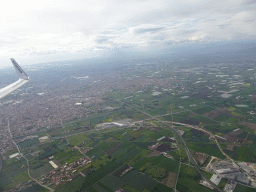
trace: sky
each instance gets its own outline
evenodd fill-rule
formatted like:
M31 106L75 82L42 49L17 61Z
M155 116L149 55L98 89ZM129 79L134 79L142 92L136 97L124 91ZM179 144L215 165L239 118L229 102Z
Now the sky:
M143 0L44 0L9 0L0 6L0 66L10 65L10 58L15 58L18 63L31 64L51 61L99 57L110 54L119 50L125 53L141 52L164 51L176 45L197 44L209 42L244 40L256 40L256 0L250 0L151 0L147 1Z

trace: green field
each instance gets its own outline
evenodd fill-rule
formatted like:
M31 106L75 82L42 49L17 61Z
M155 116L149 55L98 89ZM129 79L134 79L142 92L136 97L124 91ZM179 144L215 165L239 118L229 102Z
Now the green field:
M209 131L214 134L218 133L225 134L226 134L234 130L236 127L230 126L213 125L212 125L205 125L204 127Z
M175 190L161 183L159 183L149 192L172 192Z
M131 166L136 162L146 157L150 152L149 150L145 150L143 149L138 153L129 158L130 159L125 162L125 163L130 166Z
M247 137L248 133L248 132L245 131L240 134L236 136L239 138L244 139Z
M222 178L218 186L220 189L223 189L225 186L227 182L227 179L226 178Z
M193 110L194 112L200 114L201 115L207 112L213 111L215 108L214 107L204 106L206 107L202 107L195 109L197 110Z
M177 185L177 189L178 191L187 192L210 192L213 191L199 184L198 182L201 178L198 174L195 168L182 164L181 167L179 176Z
M48 190L44 188L37 184L38 185L34 185L23 190L20 191L22 192L48 192Z
M167 153L172 156L174 159L174 160L179 161L180 159L179 151L177 150L173 150L175 151L171 151Z
M139 170L145 165L148 163L149 163L153 164L170 172L176 173L177 175L179 167L179 162L168 158L162 155L158 157L156 157L144 158L140 160L131 166Z
M80 176L78 176L78 177L72 180L71 182L62 184L63 185L59 186L56 188L55 189L56 192L62 192L64 191L75 192L79 191L81 187L84 180L84 177Z
M254 164L256 161L256 144L252 144L248 146L243 145L239 147L240 146L235 146L233 147L233 151L230 151L225 149L224 151L232 158L239 161L253 162Z
M156 186L158 182L156 181L144 174L140 173L136 170L133 170L124 175L121 179L128 184L132 186L141 191L144 189L151 190Z
M125 185L123 188L128 191L131 192L141 192L138 190L134 187L130 185Z
M188 131L183 135L182 136L186 142L210 142L210 141L206 135L202 132L195 130L192 130Z
M22 171L13 172L1 178L0 176L0 190L2 187L5 191L6 190L10 189L21 183L24 183L31 179L30 178L28 174L26 168L24 171L20 170Z
M150 146L154 144L153 142L149 142L145 141L146 142L132 142L132 143L140 148L145 149L147 150L148 148L148 146Z
M82 185L81 190L84 191L105 177L114 171L122 166L122 164L114 161L110 161L104 166L91 173L90 175L86 176Z
M153 163L148 163L146 164L138 170L141 171L145 173L151 177L160 181L166 176L167 171L164 169L152 164Z
M236 188L235 188L234 192L255 192L255 189L253 188L248 187L243 185L237 184Z
M16 172L17 171L21 170L22 165L26 165L26 161L23 157L22 159L18 160L14 158L12 159L11 159L7 161L3 162L1 175L9 174L10 173L14 171Z
M73 161L75 156L75 158L79 158L78 157L80 158L84 156L78 151L79 150L73 149L73 152L71 148L68 149L67 147L67 149L59 150L58 151L55 155L54 153L54 157L57 161L58 160L59 163L62 164L69 162L69 163Z
M121 188L124 182L119 178L115 176L111 175L110 175L106 177L100 181L101 184L107 187L113 191L115 191L120 188Z
M45 163L42 167L35 169L30 169L30 173L32 177L37 178L41 177L40 176L45 174L53 170L54 169L49 163Z
M23 148L34 145L40 143L38 139L39 138L36 138L28 140L18 143L19 146Z
M255 115L249 112L255 111L256 80L254 63L243 61L239 64L228 62L218 61L208 62L196 60L181 60L163 59L159 57L133 58L130 62L128 58L116 60L110 68L104 63L94 69L91 64L89 70L90 78L78 85L72 93L79 93L77 100L81 100L82 104L76 109L72 120L62 119L63 123L37 128L37 132L33 133L28 127L30 119L24 116L24 122L22 126L29 134L41 136L49 135L54 140L39 144L38 138L24 141L19 143L20 149L29 161L31 175L36 178L53 170L53 168L49 163L49 157L54 155L54 160L58 166L71 163L85 156L74 147L92 147L86 154L91 159L91 163L77 169L77 174L70 183L64 182L57 187L56 191L112 192L122 188L127 192L165 192L174 190L161 183L165 183L170 186L175 186L177 180L177 192L210 192L211 190L199 184L201 177L188 158L186 149L178 134L171 129L172 121L197 126L211 132L214 135L235 137L229 140L233 143L225 143L220 141L220 145L227 154L236 161L242 161L256 163L256 134L254 134L254 125L246 123L256 123ZM28 180L26 161L22 158L7 159L18 150L14 149L4 154L3 168L0 178L0 191L6 191ZM215 141L209 139L209 135L188 126L174 124L174 128L185 131L182 137L193 155L197 152L225 160ZM123 120L131 119L130 127L120 127L116 124L112 127L95 131L98 124ZM255 190L238 184L234 192L250 192ZM38 185L28 187L27 191L46 191ZM21 141L26 135L20 131L19 135L15 135L15 141ZM94 83L94 71L96 80L102 79L102 85L109 84L104 88L97 85L101 83ZM220 179L219 188L223 189L228 179ZM47 122L53 122L52 112L44 117ZM86 101L86 91L97 94ZM221 96L226 91L233 95L227 99ZM171 138L176 137L172 140L157 141L163 136ZM158 151L165 151L173 157L167 158ZM212 173L202 171L207 178L212 178ZM235 135L234 130L238 128L242 130L239 135ZM161 146L154 149L149 147L157 143ZM174 143L178 144L178 148L169 149ZM209 157L202 166L206 166L210 159ZM231 151L231 144L237 144ZM87 70L79 70L77 75ZM1 122L6 125L6 118ZM160 92L155 96L153 92ZM38 150L38 154L32 153ZM55 138L64 136L66 138ZM159 120L165 121L162 124ZM107 75L110 70L111 74ZM119 63L117 67L115 63Z
M135 147L134 148L130 148L130 149L126 151L127 152L123 154L118 157L117 160L118 162L122 162L123 163L127 161L131 158L132 158L136 155L142 151L142 149Z
M188 143L187 146L191 149L196 151L199 152L207 154L211 156L213 156L223 159L225 159L225 157L220 151L216 144L212 144L202 143L199 144L195 143Z
M89 157L94 159L95 158L99 158L103 155L105 154L103 150L99 149L94 149L86 153L87 157L88 155Z
M68 137L68 140L71 145L76 146L88 140L89 138L87 136L88 134L83 133L85 134L80 134Z
M101 167L105 165L106 164L111 160L111 157L106 154L107 155L104 155L97 159L93 160L92 165L95 170L96 170Z

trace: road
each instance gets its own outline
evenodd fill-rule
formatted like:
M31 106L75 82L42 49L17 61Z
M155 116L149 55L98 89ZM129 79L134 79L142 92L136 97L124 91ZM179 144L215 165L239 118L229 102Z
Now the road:
M200 168L197 163L186 144L186 143L180 134L177 129L173 128L173 126L171 126L163 121L159 119L155 116L153 116L135 107L123 102L117 100L115 101L120 102L148 116L152 119L154 119L170 128L178 135L182 142L184 146L188 156L190 160L194 166L197 171L205 181L209 183L213 188L221 192L223 191L217 187L212 181L205 177L205 176L200 169ZM104 130L102 129L93 129L95 130L90 130L79 132L65 136L58 138L55 139L61 139L76 135L84 133L99 131ZM48 140L50 141L44 142L45 143L52 142L52 140ZM127 128L128 127L123 127L119 129ZM28 163L28 160L22 155L27 161ZM47 188L51 191L53 191L49 189L50 188ZM34 178L32 179L36 181ZM17 149L19 150L18 146ZM109 130L112 131L114 130ZM30 177L32 178L31 175ZM46 187L45 185L44 187ZM16 146L16 143L15 144Z
M183 125L190 128L198 130L204 132L208 134L213 138L222 154L232 163L234 167L238 169L246 175L250 180L254 181L254 179L252 179L250 174L249 174L245 171L230 157L224 152L219 143L218 140L217 140L215 135L214 135L210 132L197 126L194 126L190 125L177 122L171 122L171 123Z
M53 140L57 140L66 139L68 143L69 144L70 144L68 138L68 137L77 135L85 133L94 132L105 130L105 129L94 129L90 130L78 132L68 135L60 137L54 137L49 140L42 143L39 143L26 148L27 150L28 148L31 149L35 148L43 144L45 144L55 141ZM101 133L104 133L114 131L122 129L129 128L129 126L124 126L126 127L122 127L118 129L110 130L106 129L107 130ZM26 155L28 155L27 153Z
M2 167L2 163L3 165L1 153L0 155L0 173L1 175Z
M186 144L186 143L183 138L178 131L178 130L167 124L163 121L137 108L128 104L118 100L114 100L116 101L126 105L129 107L134 109L156 120L170 128L179 136L184 146L189 158L194 165L194 166L197 171L205 181L209 183L213 188L221 192L223 191L219 188L210 180L204 175L200 169L200 168L196 162L189 149Z
M210 132L197 126L195 126L187 124L176 122L170 122L172 123L186 126L187 127L201 131L206 133L212 137L213 138L222 154L229 160L231 161L234 167L239 169L239 167L232 158L231 158L224 152L216 138L215 135L214 135Z
M64 125L61 119L61 123L63 127L64 126L72 125L72 123L83 121L89 120L92 119L103 116L111 114L117 112L119 112L125 109L117 109L119 110L114 110L107 113L97 115L88 117L78 121L72 122L65 122ZM13 139L17 139L18 138L28 136L36 134L33 132L34 133L23 134L25 135L13 137ZM43 130L41 131L35 132L38 133L43 132L47 130ZM8 113L7 117L9 115Z
M8 130L12 141L16 147L21 157L22 156L27 162L27 171L30 178L36 182L36 183L52 192L55 191L49 187L42 184L36 179L31 176L29 170L29 161L20 151L19 147L14 141L12 137L12 136L9 125L9 118L8 121Z

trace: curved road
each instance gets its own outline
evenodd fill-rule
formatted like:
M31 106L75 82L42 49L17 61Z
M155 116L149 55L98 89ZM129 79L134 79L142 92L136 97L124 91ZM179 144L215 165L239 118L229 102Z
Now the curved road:
M222 190L216 186L213 182L206 177L200 169L200 168L196 162L194 158L189 150L189 149L186 144L186 143L178 131L178 130L167 124L163 121L143 111L126 103L116 100L114 101L120 102L140 112L152 118L153 119L154 119L171 128L172 130L176 132L176 133L180 138L184 146L189 158L190 158L191 162L193 163L195 168L197 171L205 181L209 183L213 188L221 192L222 192Z

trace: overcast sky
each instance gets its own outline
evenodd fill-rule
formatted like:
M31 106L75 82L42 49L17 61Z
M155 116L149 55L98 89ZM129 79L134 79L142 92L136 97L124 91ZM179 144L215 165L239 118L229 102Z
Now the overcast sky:
M152 1L136 0L71 0L8 0L1 4L0 9L0 66L9 65L9 58L14 57L18 62L21 61L25 63L38 63L48 61L98 56L110 52L115 49L127 51L143 51L168 48L174 45L181 44L221 41L227 41L246 39L255 39L256 35L256 0L168 0L162 1L158 0Z

